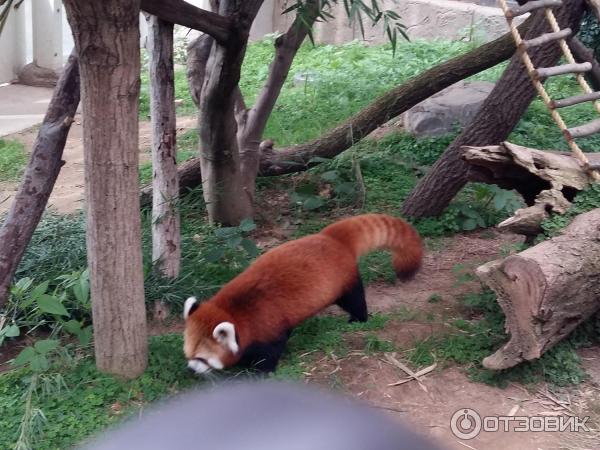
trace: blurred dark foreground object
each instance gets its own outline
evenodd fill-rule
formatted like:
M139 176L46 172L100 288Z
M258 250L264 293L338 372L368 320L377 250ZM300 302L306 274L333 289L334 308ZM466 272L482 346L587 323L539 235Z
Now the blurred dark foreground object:
M441 450L390 417L356 401L321 390L300 385L268 381L259 382L227 383L214 388L188 392L172 400L154 407L140 419L134 419L99 437L84 448L90 450L168 450L172 449L249 450Z

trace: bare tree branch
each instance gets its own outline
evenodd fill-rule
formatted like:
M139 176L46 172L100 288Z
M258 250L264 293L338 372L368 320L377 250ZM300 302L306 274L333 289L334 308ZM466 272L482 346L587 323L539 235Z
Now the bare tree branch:
M230 17L223 16L194 6L182 0L170 0L167 2L160 0L141 0L141 7L142 10L156 16L165 21L177 24L203 32L211 36L222 44L226 43L230 36L233 22Z

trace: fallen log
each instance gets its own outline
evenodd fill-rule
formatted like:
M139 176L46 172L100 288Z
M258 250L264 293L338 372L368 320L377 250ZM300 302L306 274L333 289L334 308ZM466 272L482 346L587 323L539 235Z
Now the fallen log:
M272 149L273 143L269 140L263 141L258 176L274 176L303 171L309 168L316 157L331 158L346 150L380 126L419 103L453 84L509 59L515 53L514 41L511 34L507 33L497 39L435 66L397 86L381 96L353 116L320 137L306 143L283 148ZM180 195L198 186L200 182L200 167L199 158L194 158L187 163L179 165L178 170L180 181ZM151 186L143 186L141 194L141 204L147 206L151 200ZM533 20L528 19L518 27L521 33L525 35ZM202 57L202 51L193 55Z
M552 212L564 213L577 193L593 181L587 172L571 153L546 151L528 148L505 142L500 145L481 147L462 147L462 157L470 166L468 174L468 180L495 184L506 189L513 189L520 193L528 207L518 210L515 215L498 225L499 228L528 236L535 236L541 231L540 224ZM600 163L600 153L585 153L593 167Z
M511 339L497 352L483 360L484 367L494 370L508 369L522 362L536 359L565 337L600 308L600 208L578 216L560 235L512 256L485 264L476 270L477 276L496 292L498 301L506 316L505 327Z

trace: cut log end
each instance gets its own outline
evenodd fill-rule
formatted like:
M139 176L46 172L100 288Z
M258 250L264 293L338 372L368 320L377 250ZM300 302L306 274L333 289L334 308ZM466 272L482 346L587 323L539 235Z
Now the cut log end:
M506 316L505 327L511 339L500 349L483 360L484 367L494 370L508 369L522 362L536 359L562 339L600 308L600 304L597 300L600 296L600 231L597 225L600 221L600 208L577 217L561 235L543 242L516 255L487 263L476 270L477 276L497 294L497 300Z

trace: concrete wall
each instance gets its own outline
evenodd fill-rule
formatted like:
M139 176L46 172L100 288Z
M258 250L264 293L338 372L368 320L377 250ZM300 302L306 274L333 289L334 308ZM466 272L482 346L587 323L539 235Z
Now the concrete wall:
M384 0L384 9L394 9L401 17L401 23L405 24L408 37L413 38L489 41L507 32L508 28L506 21L500 9L496 7L481 6L469 1L437 0ZM324 43L339 44L355 39L364 39L357 25L350 26L342 6L338 5L332 12L335 18L328 22L317 24L315 34L317 40ZM388 38L384 35L382 26L372 27L365 21L365 33L364 40L370 43L386 43ZM275 30L280 31L286 30L292 19L291 14L281 15L283 1L279 0L279 9L274 11L273 25Z
M13 11L0 38L0 83L12 81L25 64L35 61L41 66L54 69L59 68L69 55L73 46L72 36L60 0L25 0L18 11ZM488 41L506 32L507 26L499 8L479 5L491 5L497 0L383 0L385 9L394 9L401 15L403 24L407 26L407 34L412 38L471 40ZM265 34L286 31L294 18L294 13L282 15L287 0L265 0L251 31L251 40L261 39ZM338 6L333 12L335 18L327 23L316 24L315 36L318 42L338 44L363 38L358 27L349 25L342 6ZM388 42L381 26L373 28L365 22L365 40L370 43ZM146 24L142 15L140 22L141 46L145 45L146 35ZM210 0L185 0L197 6L208 9ZM198 33L185 31L180 34L189 40L194 38Z
M0 37L0 84L12 81L16 78L16 73L26 64L27 40L22 38L26 30L26 23L25 18L28 11L27 8L30 5L22 4L18 10L11 11L8 20Z

